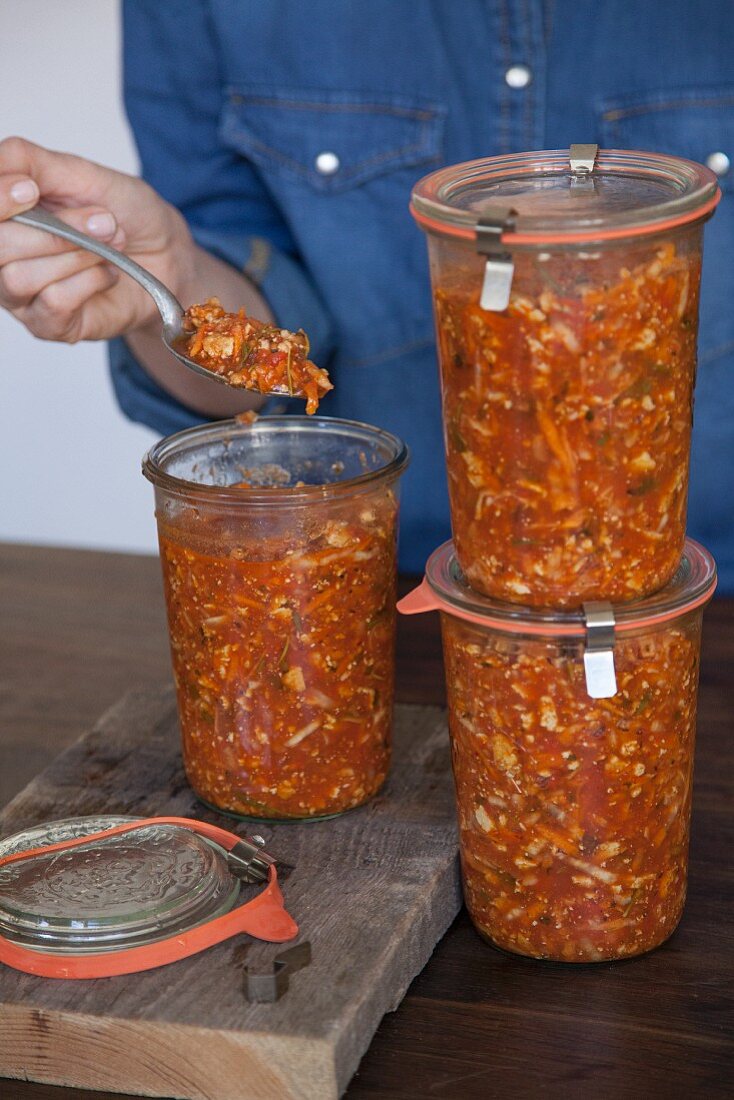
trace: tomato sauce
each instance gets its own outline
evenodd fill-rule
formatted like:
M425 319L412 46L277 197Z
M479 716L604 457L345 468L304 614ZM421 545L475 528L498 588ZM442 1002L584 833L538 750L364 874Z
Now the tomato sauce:
M701 615L690 614L664 626L619 636L615 650L618 693L609 699L590 699L586 688L581 643L490 633L448 615L442 615L446 676L466 903L477 929L496 946L531 957L575 963L616 959L642 954L664 941L678 924L685 898Z
M250 524L201 514L192 505L169 519L159 513L159 536L186 771L194 790L206 803L235 814L268 818L305 818L336 814L365 802L382 786L389 766L393 691L397 503L392 490L381 488L341 503L314 503L279 531L273 519L270 533Z
M699 252L660 243L626 251L623 264L618 252L517 254L511 303L505 312L484 311L478 304L480 277L474 269L439 269L435 305L442 383L446 451L454 538L459 562L471 586L486 595L531 606L574 607L587 600L629 601L659 589L670 579L681 559L685 529L700 268Z

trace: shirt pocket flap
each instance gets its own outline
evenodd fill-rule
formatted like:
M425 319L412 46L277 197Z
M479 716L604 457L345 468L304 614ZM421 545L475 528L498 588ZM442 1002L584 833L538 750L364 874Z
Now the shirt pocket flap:
M701 87L618 97L602 104L601 117L602 140L605 147L642 149L680 156L705 164L712 154L724 154L732 164L732 169L722 170L718 180L723 191L734 192L734 86L714 88ZM719 156L711 166L716 170L723 160Z
M386 101L379 98L332 92L253 94L230 89L229 101L222 114L220 134L224 142L266 170L280 172L323 192L340 192L400 167L438 161L440 157L444 110L437 105L418 105L395 96Z

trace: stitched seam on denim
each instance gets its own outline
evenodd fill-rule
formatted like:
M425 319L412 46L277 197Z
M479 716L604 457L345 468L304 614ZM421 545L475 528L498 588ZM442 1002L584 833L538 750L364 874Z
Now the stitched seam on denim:
M509 34L509 15L506 0L500 0L500 28L499 37L503 56L502 71L499 75L501 91L500 102L500 133L499 152L504 153L510 152L510 119L511 107L510 90L504 77L511 63L511 46Z
M718 358L730 352L734 351L734 341L729 341L713 349L708 351L698 357L699 367Z
M690 98L649 102L625 108L612 108L602 113L603 121L614 123L626 118L675 109L722 106L734 106L734 94L729 96L701 99Z
M407 353L424 347L433 345L435 337L432 335L427 337L391 347L377 354L361 359L352 359L344 360L338 365L350 368L358 367L359 368L372 366Z
M542 32L542 13L538 8L538 0L526 0L528 7L528 20L530 57L533 58L533 78L531 86L533 97L533 110L531 118L531 130L532 144L528 148L543 148L542 142L543 132L540 128L539 123L546 93L545 82L544 46Z
M333 103L317 101L303 101L242 95L240 103L267 106L283 107L294 110L326 112L327 113L379 113L421 121L430 121L438 117L439 111L435 109L404 108L387 104L371 103L350 104Z
M535 148L534 118L536 99L536 72L533 72L530 83L526 89L527 93L525 100L525 118L524 127L525 139L523 143L526 148ZM533 56L533 45L532 22L529 4L531 0L520 0L522 12L522 33L528 60Z
M548 78L548 41L546 36L545 19L545 7L544 0L531 0L532 5L534 32L536 36L534 44L537 40L536 52L538 56L538 77L536 89L536 106L534 140L533 148L545 148L545 140L547 116Z
M372 168L383 163L404 158L412 154L424 153L428 155L431 151L424 136L421 142L408 145L384 153L359 163L357 167L340 170L334 182L351 179L359 175L366 169ZM251 147L266 154L308 181L320 180L322 178L304 167L298 162L290 158L241 130L236 129L232 132L242 134ZM437 153L431 153L433 159L437 159Z
M553 19L554 13L553 8L554 0L543 0L542 7L543 16L542 21L544 41L547 48L550 44L553 26Z

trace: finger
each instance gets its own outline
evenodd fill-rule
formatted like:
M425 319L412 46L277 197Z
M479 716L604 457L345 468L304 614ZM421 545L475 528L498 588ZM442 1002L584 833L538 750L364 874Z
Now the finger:
M39 187L35 181L24 174L9 174L1 176L0 197L0 221L33 207L38 202L40 195Z
M0 305L12 311L27 305L48 286L53 283L62 281L80 272L105 262L94 254L86 251L75 250L54 256L47 256L26 260L13 261L0 268Z
M72 343L87 337L83 327L83 310L96 295L102 295L117 283L120 274L116 269L103 265L97 265L59 282L53 283L43 289L30 304L16 311L15 315L29 330L32 334L42 339Z
M35 181L44 200L64 206L76 203L107 206L114 205L108 201L117 184L124 178L121 174L79 157L46 149L19 137L10 137L0 141L0 174L16 174Z
M0 223L0 266L19 260L79 250L77 246L63 239L37 229L31 228L12 221ZM110 212L98 206L59 210L56 215L69 225L111 245L119 250L125 246L125 234Z

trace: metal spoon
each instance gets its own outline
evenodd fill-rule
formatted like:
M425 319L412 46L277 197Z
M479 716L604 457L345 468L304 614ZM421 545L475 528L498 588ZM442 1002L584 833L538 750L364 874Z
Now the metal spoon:
M198 374L226 385L227 378L205 368L177 350L175 342L190 335L184 332L182 325L184 310L170 290L148 271L124 254L72 227L41 207L37 206L11 219L28 226L39 229L69 241L102 257L133 278L151 295L160 313L163 327L162 338L167 349L184 365Z

